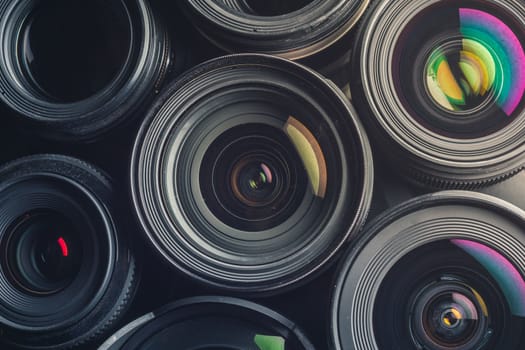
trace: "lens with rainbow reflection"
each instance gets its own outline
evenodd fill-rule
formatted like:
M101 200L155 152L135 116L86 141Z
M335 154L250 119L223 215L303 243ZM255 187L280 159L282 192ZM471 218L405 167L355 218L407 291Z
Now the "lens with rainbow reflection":
M525 220L525 211L494 197L467 191L448 191L415 198L398 206L383 214L368 226L359 242L349 251L340 268L333 301L333 337L338 349L345 350L353 349L456 350L517 350L525 348Z
M525 8L521 0L378 0L374 5L353 46L352 75L360 78L350 80L352 100L370 131L379 150L378 157L385 153L384 161L389 162L405 177L419 184L434 188L452 188L461 189L487 186L518 173L525 165Z
M392 70L396 80L400 99L404 106L411 111L414 118L433 132L447 136L470 139L485 136L506 127L523 111L525 90L525 31L510 14L502 8L485 7L478 0L459 3L448 1L440 1L424 9L411 19L401 34L395 49Z

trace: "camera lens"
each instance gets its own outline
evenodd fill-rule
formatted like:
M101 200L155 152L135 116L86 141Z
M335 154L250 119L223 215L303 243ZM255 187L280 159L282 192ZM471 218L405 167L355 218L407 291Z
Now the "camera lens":
M447 0L433 1L401 1L399 5L383 2L375 6L359 36L354 57L353 72L362 78L351 81L352 91L358 109L368 116L367 122L379 140L378 147L393 150L391 159L397 163L405 163L402 172L418 182L435 187L468 188L491 184L514 174L522 168L524 163L525 105L525 49L525 25L523 9L517 1L489 1L469 0L460 4Z
M237 55L219 58L205 63L187 74L164 94L145 121L136 140L131 171L133 201L143 228L160 253L174 265L197 279L216 286L237 291L254 292L269 292L289 286L310 276L326 264L345 241L353 235L363 222L369 207L372 185L372 164L367 141L352 109L338 90L311 70L286 60L264 55Z
M0 341L3 347L26 349L64 349L92 342L105 334L122 318L136 285L135 262L125 235L117 233L118 227L112 216L118 210L113 201L113 193L110 183L102 173L88 164L70 157L54 155L40 155L19 159L5 165L0 170L0 324L3 332Z
M128 119L148 102L159 88L169 67L171 51L166 32L148 4L142 0L125 1L121 0L102 1L97 0L74 4L67 0L33 1L4 1L0 15L4 19L1 24L0 36L4 53L0 59L0 97L28 127L47 137L69 140L91 141Z
M268 350L313 350L314 348L299 327L276 312L254 303L239 299L224 297L194 297L175 302L167 305L130 323L101 345L100 350L135 349L152 349L161 350L173 348L173 344L177 344L177 350L203 349L224 350L243 350L247 349Z
M268 53L295 60L313 55L332 45L347 33L359 19L368 5L369 0L304 0L282 1L240 0L219 0L213 1L187 0L180 3L182 7L203 34L218 46L229 52L245 52Z
M525 212L499 199L474 192L448 191L413 199L383 214L370 224L340 267L332 308L333 316L332 333L337 349L375 348L380 349L392 348L441 350L452 349L521 349L525 343L522 335L525 325L525 281L524 277Z

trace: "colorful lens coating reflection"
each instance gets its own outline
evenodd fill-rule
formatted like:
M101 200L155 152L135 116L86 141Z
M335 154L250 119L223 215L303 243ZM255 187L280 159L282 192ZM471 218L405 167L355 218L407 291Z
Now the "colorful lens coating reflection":
M506 258L495 250L485 245L473 241L455 239L450 242L462 249L479 262L491 275L499 285L507 300L510 308L514 315L518 316L525 317L525 281L515 266Z
M285 350L285 339L279 336L274 336L262 335L258 334L254 337L254 341L257 346L260 350Z
M295 118L290 117L284 127L284 130L292 142L301 158L309 178L312 189L315 195L321 198L325 197L327 186L327 170L326 161L322 150L316 138L308 128Z
M427 87L432 98L437 105L449 111L470 111L495 102L509 117L518 107L525 92L525 54L522 46L516 35L503 21L492 15L480 10L460 8L459 13L461 39L453 39L448 43L441 45L432 52L428 60L426 74Z

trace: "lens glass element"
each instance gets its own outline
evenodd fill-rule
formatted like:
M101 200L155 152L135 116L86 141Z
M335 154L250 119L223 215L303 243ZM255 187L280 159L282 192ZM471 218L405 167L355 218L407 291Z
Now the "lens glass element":
M249 123L227 130L212 143L205 155L200 174L201 190L210 209L220 220L233 227L250 231L268 230L287 220L298 208L305 198L322 200L326 193L328 180L325 156L318 141L309 129L295 118L289 117L279 128L265 124Z

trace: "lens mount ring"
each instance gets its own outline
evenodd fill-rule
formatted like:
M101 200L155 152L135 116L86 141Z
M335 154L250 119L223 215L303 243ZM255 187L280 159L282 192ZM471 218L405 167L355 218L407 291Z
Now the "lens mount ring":
M0 1L0 44L4 53L0 58L0 98L26 124L45 136L70 141L89 141L97 138L123 122L140 109L143 104L148 102L159 88L166 74L170 61L170 45L165 28L158 20L149 4L143 0L114 0L92 6L106 6L113 16L119 16L118 21L122 28L122 35L126 35L129 46L120 50L125 54L109 81L94 90L91 94L71 100L64 100L53 96L35 80L30 70L34 62L25 63L20 50L25 50L29 60L34 59L31 47L27 48L27 33L33 24L35 13L46 9L43 1L35 0ZM76 84L90 85L88 81L78 81ZM40 44L36 38L35 48ZM67 48L61 47L59 49L67 52ZM41 70L46 71L45 65Z
M209 61L197 67L168 89L145 120L136 139L131 165L131 188L134 205L141 225L157 250L173 265L199 281L236 292L268 292L294 285L312 275L328 263L337 251L362 223L370 203L372 166L366 138L351 108L342 95L316 73L292 62L267 55L245 54L228 56ZM214 140L223 137L240 125L246 128L243 135L258 135L261 129L273 128L275 134L284 135L289 149L296 150L292 142L283 130L295 121L306 129L321 130L314 135L305 130L300 140L312 139L309 148L312 160L316 149L324 153L327 176L320 182L312 178L305 183L306 189L296 210L283 222L253 226L249 229L236 228L222 220L211 211L199 184L199 173L203 166L204 155ZM310 181L320 186L318 195L312 194ZM320 164L318 170L317 174L324 174ZM330 186L323 190L323 183Z
M230 53L251 52L272 54L294 60L310 56L321 51L343 37L355 24L364 12L369 2L368 0L354 0L350 1L338 0L319 1L315 0L301 8L289 13L272 16L258 15L256 11L248 5L246 0L225 0L215 1L187 0L180 3L182 7L197 25L202 34L207 37L218 46Z
M359 111L366 116L364 120L369 130L379 141L378 147L388 149L394 163L407 163L401 172L421 184L432 187L465 189L484 186L501 181L517 173L525 166L525 109L521 103L505 124L487 135L480 135L460 137L439 132L420 120L423 113L406 103L415 103L414 96L406 96L402 94L395 73L401 64L394 60L399 55L397 47L403 43L405 32L426 32L427 28L415 27L426 13L435 8L445 12L450 7L481 9L492 18L497 18L491 15L497 13L503 26L510 26L506 30L516 29L516 41L525 36L525 9L519 1L507 1L493 0L481 2L473 0L460 5L444 0L420 1L406 1L393 3L382 1L376 2L367 15L365 25L361 28L354 48L353 63L353 75L361 77L351 82L354 101ZM488 115L497 115L491 111Z
M402 259L423 248L428 247L423 254L433 261L434 267L430 268L425 265L426 281L422 279L423 286L436 280L436 276L452 281L447 275L452 271L478 288L470 288L478 300L484 300L482 309L492 320L492 325L476 347L499 348L519 349L522 345L518 336L519 329L501 329L511 322L520 323L525 304L522 297L511 301L509 280L494 278L495 274L487 264L492 258L501 266L505 266L506 274L516 276L516 290L525 285L518 280L525 275L525 237L523 229L525 221L525 211L500 199L485 194L463 191L444 191L412 199L390 210L374 220L365 228L360 240L353 243L339 267L332 300L331 333L335 349L383 349L378 340L393 334L401 329L408 334L408 323L393 327L397 330L381 330L375 326L371 316L392 320L386 313L390 311L375 309L381 287L385 280ZM436 250L434 244L447 241L451 247L460 248L465 254L461 259L439 261L439 256L433 256ZM466 265L465 256L473 257L483 268L476 272ZM405 349L416 345L407 342L408 336L404 339L393 340ZM409 313L401 307L392 307L408 320ZM392 305L402 301L383 300L381 305ZM424 277L423 272L421 276L410 276L411 281ZM415 266L413 258L406 263ZM512 312L512 322L507 318ZM403 285L403 289L410 289L410 286ZM483 292L475 292L479 288L483 288ZM416 290L404 291L415 294Z
M111 217L117 209L112 198L112 186L106 175L90 165L71 157L45 154L21 158L4 165L0 170L0 195L3 199L0 208L0 249L8 249L18 242L9 242L9 228L18 218L42 215L48 213L59 214L71 221L73 232L63 232L59 226L56 233L51 231L52 237L66 237L61 244L63 256L73 258L80 253L79 267L69 283L56 291L37 295L14 283L6 261L12 253L3 251L0 263L0 322L3 331L2 344L21 348L44 349L63 349L90 342L104 335L123 315L136 288L136 273L135 262L124 234L117 233L119 226ZM35 238L48 233L39 231L38 229L26 232L26 236ZM33 254L30 249L26 254L19 255L20 260ZM21 253L26 248L20 245ZM30 281L33 275L27 275Z

